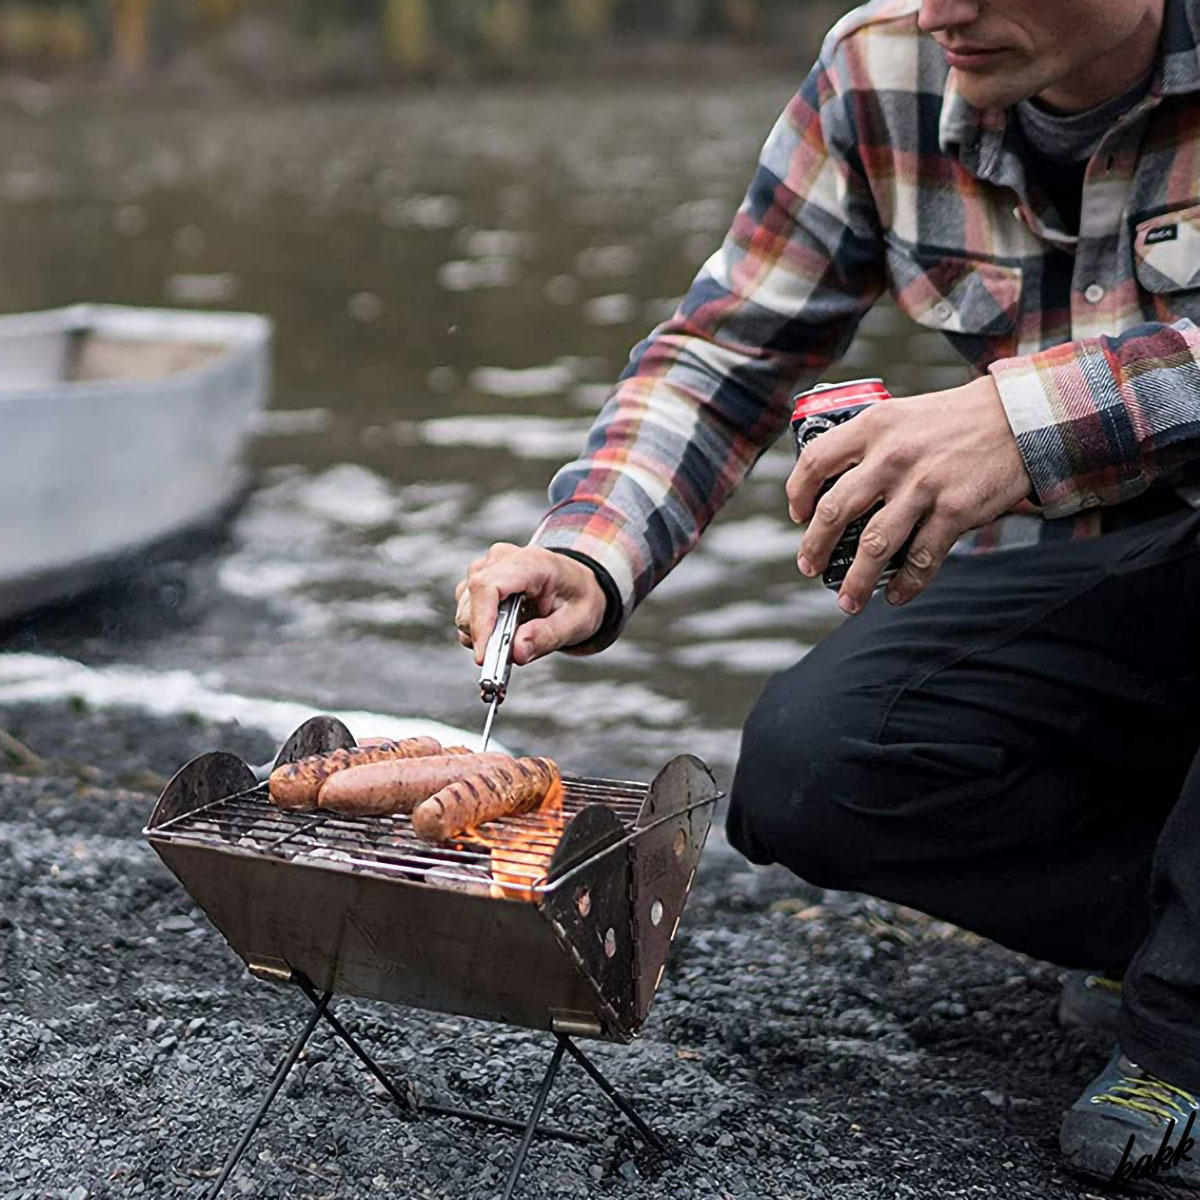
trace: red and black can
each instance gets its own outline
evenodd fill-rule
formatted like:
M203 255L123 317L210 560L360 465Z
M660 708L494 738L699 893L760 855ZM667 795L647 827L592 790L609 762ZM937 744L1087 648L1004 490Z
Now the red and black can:
M798 457L813 439L847 421L874 404L891 399L891 394L880 379L864 379L835 384L821 384L795 397L792 427ZM867 513L849 523L832 552L822 578L826 587L839 591L855 558L860 538L871 518L883 507L879 504ZM908 548L907 544L889 561L876 586L880 587L897 574L903 565ZM834 478L826 481L818 494L818 500L837 482Z

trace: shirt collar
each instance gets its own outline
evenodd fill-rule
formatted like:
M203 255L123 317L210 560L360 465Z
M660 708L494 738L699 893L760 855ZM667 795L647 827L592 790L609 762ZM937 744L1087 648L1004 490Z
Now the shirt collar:
M1181 95L1200 90L1200 8L1196 0L1167 0L1164 13L1164 28L1159 59L1151 89L1155 95Z
M1009 114L1007 109L980 109L973 106L958 93L954 73L950 71L945 88L939 130L939 141L944 154L957 158L976 177L1021 190L1023 182L1023 171L1017 156L1004 153L1009 123Z

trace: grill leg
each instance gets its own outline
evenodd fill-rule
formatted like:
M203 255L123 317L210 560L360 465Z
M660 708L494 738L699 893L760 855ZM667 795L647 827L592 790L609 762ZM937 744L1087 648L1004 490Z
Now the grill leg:
M560 1067L567 1042L566 1038L560 1036L540 1087L529 1119L512 1164L503 1195L502 1200L511 1200L530 1147L535 1132L555 1078Z
M207 1194L208 1200L215 1200L243 1155L249 1143L265 1117L267 1112L319 1021L325 1012L331 996L331 992L327 992L316 1001L316 1006L275 1073L268 1090L253 1118L225 1163L220 1174Z
M416 1115L428 1113L452 1117L518 1132L525 1130L526 1122L463 1107L424 1102L404 1094L330 1010L324 1012L324 1019L334 1033L352 1051L389 1093L401 1110ZM594 1140L591 1136L547 1125L538 1125L536 1135L580 1145L590 1145ZM319 997L310 980L296 973L295 981L314 1005L319 1004Z
M321 999L310 981L306 978L297 974L296 981L310 1001L321 1009L320 1014L333 1032L355 1055L389 1093L402 1112L412 1112L415 1106L411 1098L400 1091L388 1076L374 1061L331 1011L321 1006Z
M586 1072L608 1098L635 1126L649 1145L661 1153L668 1153L668 1146L643 1120L632 1106L609 1082L600 1071L569 1038L559 1035L559 1042L571 1056Z

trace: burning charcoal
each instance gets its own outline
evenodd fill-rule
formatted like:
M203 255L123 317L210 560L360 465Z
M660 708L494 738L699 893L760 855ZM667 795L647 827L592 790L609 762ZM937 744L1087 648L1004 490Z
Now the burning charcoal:
M441 866L428 869L424 874L424 881L447 890L468 894L487 896L491 894L492 873L484 867L464 864L456 866Z
M344 850L321 846L318 846L307 852L306 857L313 860L341 862L355 862L354 855Z

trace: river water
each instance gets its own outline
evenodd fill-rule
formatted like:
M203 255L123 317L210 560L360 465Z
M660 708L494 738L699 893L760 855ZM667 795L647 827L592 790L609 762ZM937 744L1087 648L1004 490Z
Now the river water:
M747 183L758 148L797 80L777 77L730 83L617 84L240 104L235 108L70 111L0 121L0 310L24 310L84 300L246 309L270 314L278 324L272 406L250 451L256 487L219 546L148 570L70 610L37 615L0 633L5 650L61 654L93 666L136 666L152 691L160 672L193 672L209 689L333 708L420 715L475 729L483 719L473 662L452 636L453 584L493 540L525 541L543 510L549 476L575 453L634 342L668 312L724 232ZM496 729L509 746L552 754L570 769L645 777L675 752L700 754L727 784L742 721L767 676L793 662L840 619L829 592L799 577L783 488L792 457L782 442L764 460L692 554L636 613L619 644L587 661L555 656L517 672ZM867 318L840 375L882 374L898 394L959 383L966 378L941 342L884 305Z

